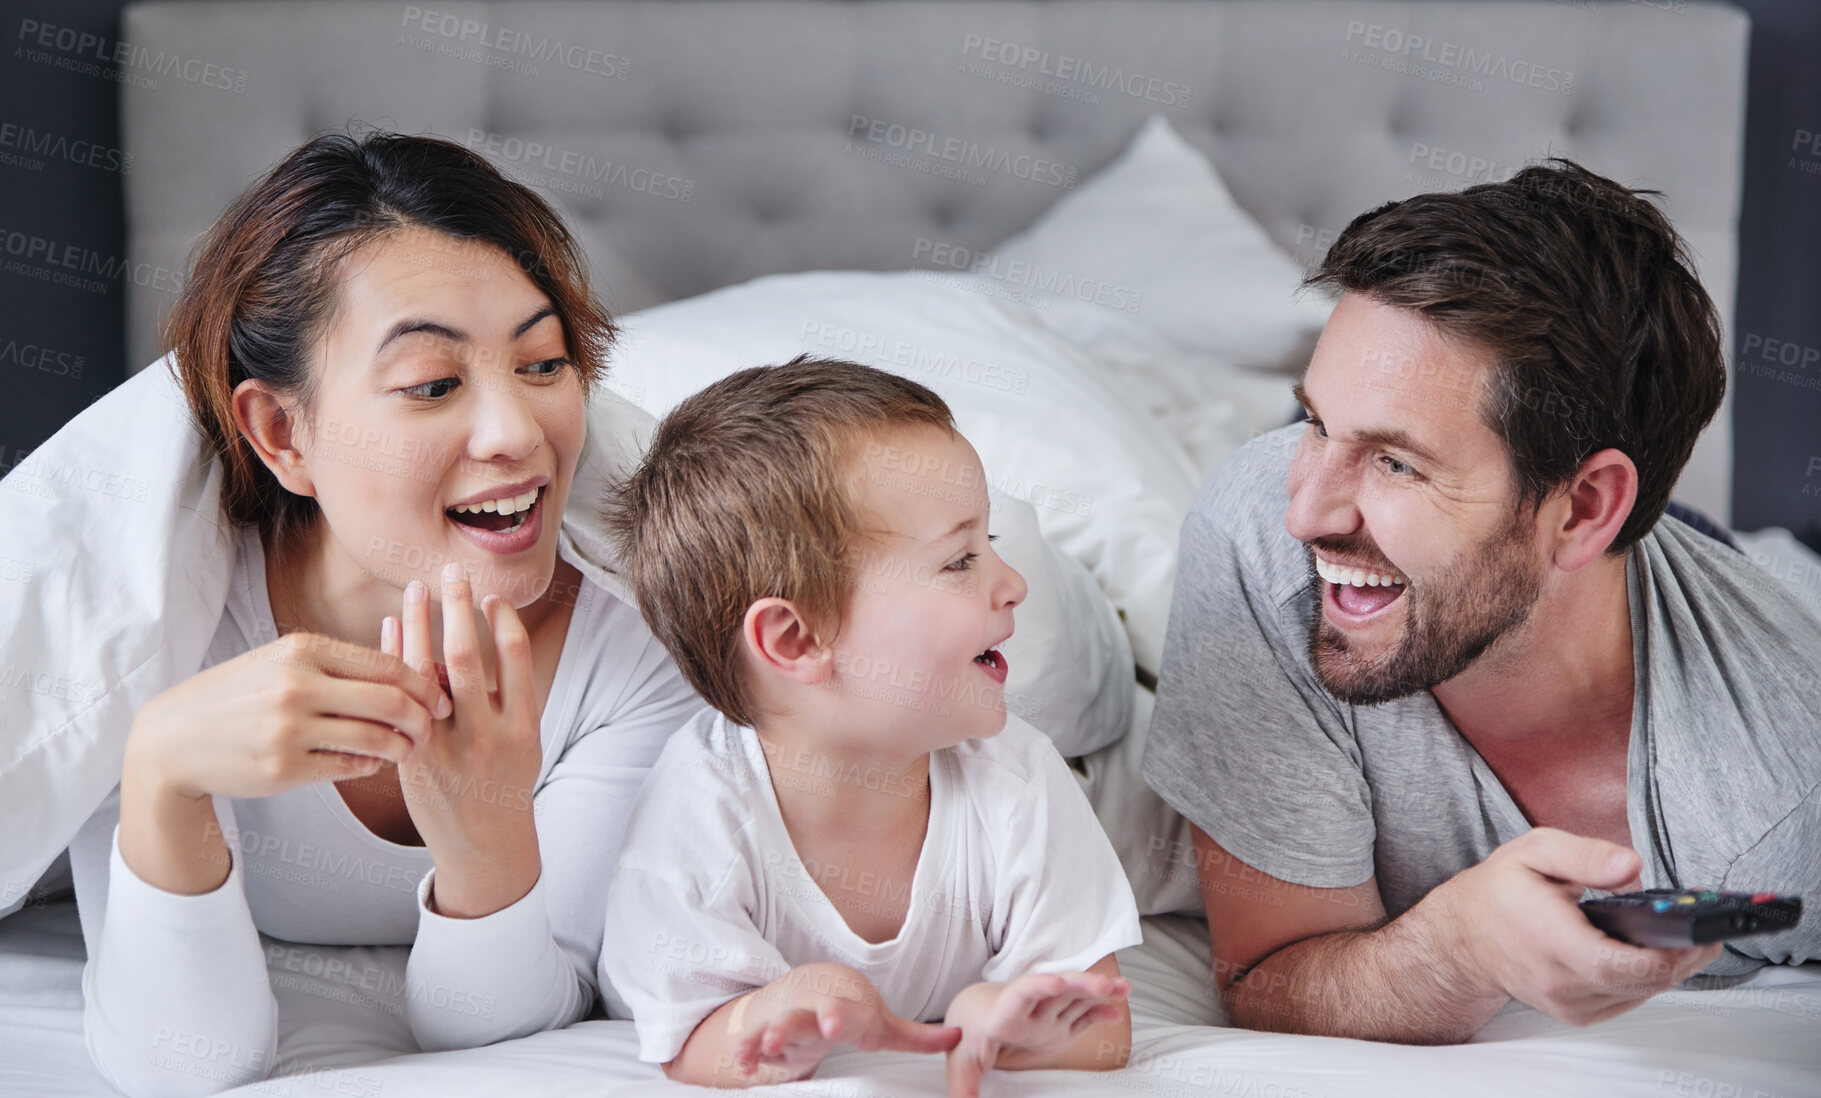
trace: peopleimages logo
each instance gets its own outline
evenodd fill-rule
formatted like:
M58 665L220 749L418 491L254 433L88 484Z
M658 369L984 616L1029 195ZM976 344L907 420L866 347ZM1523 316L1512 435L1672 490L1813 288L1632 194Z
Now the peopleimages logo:
M95 292L106 292L114 280L173 293L181 292L184 279L182 271L140 262L133 263L89 249L0 226L0 270L24 275Z
M1138 312L1143 305L1142 289L1075 274L1066 270L1017 259L1005 259L998 254L918 237L914 244L913 258L955 271L978 275L1054 297L1087 302L1126 312Z
M954 164L962 168L998 172L1034 182L1063 187L1073 187L1079 168L1028 154L1018 154L963 138L942 136L932 131L855 114L851 117L849 136L903 153L919 155Z
M27 18L20 21L13 57L149 89L157 87L154 77L170 77L192 84L240 93L247 87L248 71L164 50L153 50L120 40Z
M415 30L446 40L455 45L488 51L502 58L523 58L608 78L626 79L630 71L630 59L579 43L565 42L559 38L526 34L522 31L413 5L406 5L401 19L402 35ZM536 76L536 70L532 69L526 74Z
M30 126L9 121L0 123L0 148L17 149L20 153L123 174L130 174L133 155L117 148L50 132L40 132ZM32 170L43 170L41 161ZM1 153L9 160L19 157Z
M688 203L693 199L694 184L691 180L642 168L630 168L623 163L480 129L470 129L465 142L469 148L479 150L526 169L543 169L553 175L537 175L532 181L555 189L585 194L595 198L604 197L608 185Z
M1181 109L1188 107L1192 90L1188 84L1125 70L1119 67L972 33L964 35L962 55L1017 70L1026 80L1011 79L1008 74L990 74L963 62L962 71L975 75L994 75L1002 82L1063 94L1076 90L1116 91L1130 97ZM1098 103L1099 97L1087 92L1068 96Z
M1343 49L1343 59L1480 91L1476 78L1499 80L1565 95L1572 93L1574 73L1497 54L1357 20L1349 20L1344 41L1378 52L1369 54L1355 49Z

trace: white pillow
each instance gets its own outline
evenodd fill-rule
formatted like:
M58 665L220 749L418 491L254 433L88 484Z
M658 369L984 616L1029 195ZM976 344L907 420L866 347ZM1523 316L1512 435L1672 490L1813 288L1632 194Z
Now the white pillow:
M1108 377L1117 379L1122 394L1151 415L1188 455L1201 478L1209 474L1217 464L1257 435L1285 426L1297 412L1291 386L1297 371L1268 371L1236 367L1215 356L1184 351L1159 332L1129 320L1108 317L1088 351Z
M1042 713L1031 722L1047 731L1067 755L1122 737L1129 723L1130 678L1133 661L1154 671L1158 665L1174 576L1178 527L1199 480L1186 455L1140 411L1126 404L1095 363L1028 313L971 290L912 273L814 272L773 276L626 316L607 383L656 416L662 415L684 397L741 367L781 363L803 353L867 362L928 384L951 405L961 429L982 455L991 486L1031 504L1043 538L1086 571L1118 612L1131 648L1102 634L1103 615L1081 617L1094 600L1059 594L1055 611L1044 611L1036 598L1020 612L1017 642L1042 639L1054 652L1053 670L1028 685L1008 682L1008 691L1042 699ZM1061 580L1080 573L1053 561ZM1014 680L1021 666L1045 661L1011 660Z
M1125 738L1079 761L1077 777L1126 872L1141 915L1180 913L1205 915L1190 824L1151 789L1142 777L1142 761L1156 698L1149 689L1139 688L1134 692L1131 730Z
M1176 132L1162 115L1149 119L1120 158L1052 207L1028 230L1001 243L989 256L971 258L973 270L1006 283L1034 300L1046 322L1085 347L1100 342L1107 321L1126 317L1160 332L1184 350L1214 356L1236 366L1271 368L1302 365L1333 304L1316 293L1297 293L1303 271L1235 201L1210 162Z
M1059 551L1042 537L1035 508L1027 501L991 490L991 531L999 536L994 549L1027 580L1028 596L1014 611L1015 634L1001 647L1009 666L1005 695L1006 709L1046 733L1065 757L1087 755L1114 743L1128 732L1136 687L1131 646L1111 605L1083 565Z

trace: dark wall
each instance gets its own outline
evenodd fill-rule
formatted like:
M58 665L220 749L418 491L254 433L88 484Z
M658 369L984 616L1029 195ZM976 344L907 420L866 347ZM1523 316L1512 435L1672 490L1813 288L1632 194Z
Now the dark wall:
M1821 4L1814 0L1743 0L1753 19L1738 303L1734 339L1734 524L1744 530L1776 525L1792 528L1821 551L1821 63Z
M7 468L125 375L123 297L134 272L126 263L121 200L121 175L132 170L118 151L118 88L105 59L118 43L121 0L0 0L0 203L0 469ZM1821 0L1736 0L1753 18L1739 289L1734 338L1734 526L1744 529L1787 525L1821 548L1821 256L1821 64ZM87 68L72 69L67 49L36 54L31 44L33 23L85 35Z
M0 0L0 229L0 469L8 469L84 407L124 379L125 245L121 172L131 170L119 154L118 85L111 79L46 63L66 55L38 52L20 32L33 30L30 21L97 36L88 56L118 40L120 0Z

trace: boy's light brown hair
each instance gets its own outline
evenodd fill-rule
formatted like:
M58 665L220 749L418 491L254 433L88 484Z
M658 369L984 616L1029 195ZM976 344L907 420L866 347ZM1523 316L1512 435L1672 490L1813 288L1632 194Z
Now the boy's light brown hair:
M924 425L955 431L949 406L930 389L885 371L846 361L801 356L781 366L756 367L733 373L681 402L663 419L638 469L610 493L604 517L646 622L705 701L735 722L752 727L756 706L741 672L741 625L751 604L767 596L791 600L824 642L836 634L857 582L857 554L869 520L854 491L856 446L887 431Z

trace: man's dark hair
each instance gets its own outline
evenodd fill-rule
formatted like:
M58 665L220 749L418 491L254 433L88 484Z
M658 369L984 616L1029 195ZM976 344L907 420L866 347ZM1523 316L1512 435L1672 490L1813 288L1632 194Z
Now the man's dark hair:
M1518 172L1507 181L1391 202L1355 218L1340 235L1306 285L1330 286L1418 312L1442 332L1479 342L1498 358L1480 411L1485 422L1507 442L1522 505L1534 507L1569 481L1589 455L1609 447L1627 454L1639 471L1636 504L1608 551L1620 553L1655 526L1699 434L1720 406L1726 382L1719 322L1713 303L1697 279L1683 242L1646 190L1632 190L1560 158Z

